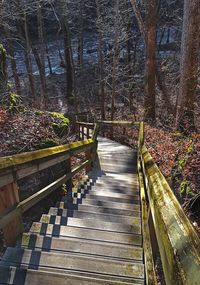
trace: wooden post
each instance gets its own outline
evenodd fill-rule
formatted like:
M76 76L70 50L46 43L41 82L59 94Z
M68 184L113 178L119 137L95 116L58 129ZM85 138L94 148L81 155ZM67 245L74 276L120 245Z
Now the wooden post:
M148 224L150 235L151 240L152 248L154 263L156 263L156 261L160 254L159 253L159 249L156 235L153 221L152 216L152 215L149 207L148 212L149 212L148 215Z
M72 196L72 186L73 188L72 178L71 178L66 182L67 196L70 200ZM66 170L67 168L67 173L71 173L71 158L69 158L68 160L67 158L66 165L67 163Z
M19 199L18 186L16 182L12 183L2 187L0 190L0 214L4 213L19 203ZM17 216L8 225L4 227L3 232L6 245L7 246L13 246L17 238L23 231L23 229L22 216Z
M78 125L78 130L79 140L81 140L81 127L79 123Z
M86 153L86 160L87 160L91 159L92 155L92 150L88 150L90 151L86 151L85 155ZM86 174L92 170L92 163L90 163L90 164L86 166L85 170Z
M123 127L123 134L125 137L126 133L126 127Z
M90 137L90 135L89 131L89 129L90 131L89 126L87 126L87 139L91 138Z
M84 140L84 125L82 125L82 140Z

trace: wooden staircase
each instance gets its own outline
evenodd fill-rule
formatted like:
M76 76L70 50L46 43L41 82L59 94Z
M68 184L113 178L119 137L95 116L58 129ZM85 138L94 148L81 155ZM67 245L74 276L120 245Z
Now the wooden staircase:
M99 138L99 159L95 163L94 170L90 172L84 182L80 184L78 188L73 190L72 194L64 196L61 202L57 202L57 207L52 207L47 215L42 215L40 222L34 222L29 232L23 234L21 239L17 243L16 247L8 247L0 263L0 284L35 285L50 284L92 284L144 284L144 269L141 227L140 201L139 186L136 164L136 153L130 148L104 138Z
M5 242L8 246L4 255L0 260L0 285L6 284L25 285L71 285L120 284L157 285L155 265L159 261L164 273L163 279L166 285L200 285L200 239L183 211L172 190L148 151L144 143L144 122L116 121L100 121L96 123L77 122L79 141L66 145L0 158L0 228L3 232ZM65 174L29 197L20 202L18 181L31 175L57 165L61 163L65 164ZM65 183L68 193L54 207L50 208L48 214L43 214L39 222L34 222L28 233L23 233L22 214L46 198L50 194L60 188ZM106 138L97 137L100 131L108 136L113 137L116 126L122 128L123 136L126 132L125 128L131 128L128 135L134 143L134 136L130 135L134 127L139 129L138 146L136 151ZM72 189L72 177L84 169L87 175L76 189ZM71 164L73 156L83 154L84 160L75 165ZM18 236L16 247L11 247Z

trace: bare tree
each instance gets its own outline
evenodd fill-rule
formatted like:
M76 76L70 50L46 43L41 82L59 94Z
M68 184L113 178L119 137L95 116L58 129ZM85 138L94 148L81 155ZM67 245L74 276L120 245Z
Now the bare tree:
M156 101L155 90L156 68L156 0L148 0L145 2L146 12L146 58L145 79L145 119L150 119L155 120L156 116Z
M0 44L0 96L1 96L6 92L7 88L7 76L6 59L6 51L3 46L4 45Z
M198 73L198 58L200 38L200 5L199 0L195 0L191 1L189 0L185 0L184 3L183 29L182 32L181 58L180 73L180 85L178 101L177 110L177 128L183 130L188 127L191 131L195 129L194 114L196 98L197 77Z

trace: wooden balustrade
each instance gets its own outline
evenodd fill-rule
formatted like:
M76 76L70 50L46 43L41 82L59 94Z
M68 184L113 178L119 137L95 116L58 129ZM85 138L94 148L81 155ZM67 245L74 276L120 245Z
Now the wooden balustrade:
M142 213L142 217L143 225L142 225L144 245L144 253L146 276L147 284L157 284L155 272L155 259L159 254L161 259L166 283L168 285L180 285L184 284L191 285L198 284L200 275L199 273L200 267L200 241L198 236L169 186L166 180L153 160L150 154L144 144L144 126L141 122L138 146L138 169L141 193Z
M79 133L79 138L83 140L68 145L2 158L0 160L0 228L3 228L5 237L7 244L11 244L22 230L22 226L21 217L23 213L57 189L64 183L68 182L68 188L71 189L71 180L74 175L84 168L90 172L97 152L97 137L100 127L107 126L139 127L138 152L138 175L140 184L142 224L144 255L146 279L146 284L151 285L157 284L155 270L155 259L159 252L161 258L165 279L166 285L180 285L185 284L190 285L199 284L200 254L200 240L181 207L165 179L146 148L144 142L144 123L120 121L99 121L96 123L91 123L77 122ZM67 163L67 173L63 176L44 188L23 201L19 203L19 198L17 180L64 161ZM75 168L71 169L71 157L81 152L85 152L85 161L80 165Z
M16 239L17 236L23 231L22 222L22 214L61 186L66 183L68 191L70 192L72 187L72 177L84 168L86 172L90 170L96 155L97 144L96 135L94 135L95 140L91 139L80 141L70 144L36 151L27 153L19 154L7 157L0 158L0 229L3 229L4 238L7 245L12 245ZM67 171L65 175L61 177L52 183L26 199L20 202L19 199L19 190L17 184L18 180L45 169L64 161L66 162L66 167ZM82 164L72 169L71 166L71 157L82 152L86 152L86 159Z

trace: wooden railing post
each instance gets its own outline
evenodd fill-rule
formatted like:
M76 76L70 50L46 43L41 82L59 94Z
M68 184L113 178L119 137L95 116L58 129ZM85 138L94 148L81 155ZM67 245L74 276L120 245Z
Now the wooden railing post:
M67 195L70 200L72 196L72 186L73 188L72 178L68 179L66 183ZM67 159L66 163L67 175L69 172L70 174L72 170L71 167L71 158L69 158L70 159Z
M140 149L141 151L143 144L144 146L144 122L140 122L139 129L139 145L138 146Z
M88 151L86 151L85 156L86 154L86 159L89 160L92 158L92 151L90 150ZM85 170L86 174L92 170L92 163L90 163L90 164L86 166Z
M91 163L86 167L86 173L90 172L92 170L93 164L96 154L97 150L97 146L98 142L97 141L97 137L99 130L99 124L95 124L92 138L94 144L92 149L88 151L86 151L86 159L88 160L92 159Z
M90 132L89 126L87 126L87 139L89 139L90 135L89 130Z
M78 122L78 130L79 140L81 140L81 126Z
M84 125L82 125L82 140L84 140Z
M11 183L5 186L1 187L0 192L0 214L4 213L19 203L19 199L18 186L16 182ZM23 231L22 215L14 218L8 225L3 228L4 239L6 244L6 246L11 246L15 244L16 239Z

